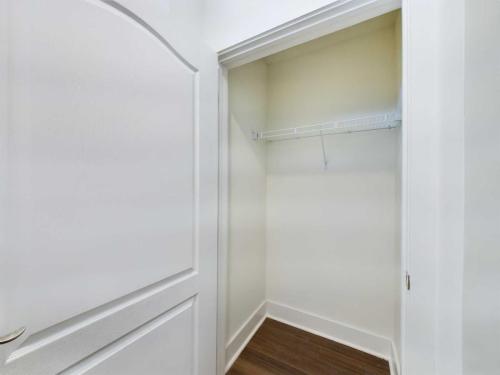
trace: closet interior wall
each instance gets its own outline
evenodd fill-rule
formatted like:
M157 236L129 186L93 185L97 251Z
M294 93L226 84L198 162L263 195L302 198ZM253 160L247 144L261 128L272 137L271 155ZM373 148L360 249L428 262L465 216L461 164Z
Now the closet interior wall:
M400 261L400 201L401 135L399 129L323 137L329 165L324 169L320 137L315 137L265 143L254 140L253 131L272 130L321 123L327 121L400 110L401 62L401 12L396 11L229 71L229 159L229 231L226 339L229 345L232 338L265 300L270 305L285 306L391 340L399 355L401 274Z
M229 230L228 247L226 315L226 339L230 340L259 306L265 301L266 257L266 163L266 145L253 140L252 131L261 131L265 129L267 110L267 67L264 61L258 61L229 71L229 215L228 222Z

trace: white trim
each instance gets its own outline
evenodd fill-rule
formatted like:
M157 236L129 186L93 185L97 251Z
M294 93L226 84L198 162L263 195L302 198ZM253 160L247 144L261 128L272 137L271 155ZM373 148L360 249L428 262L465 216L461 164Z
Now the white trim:
M409 260L409 234L410 224L409 217L410 211L409 204L410 174L410 167L408 158L409 150L409 134L408 129L410 122L409 111L410 103L409 67L411 63L410 47L410 9L407 2L409 0L403 0L401 15L402 31L401 39L402 47L402 55L401 70L402 76L402 91L401 95L402 107L402 121L403 125L401 131L401 194L401 233L400 244L401 248L400 277L400 297L401 301L400 322L400 360L399 375L405 374L406 332L406 313L408 301L408 292L404 283L407 272L410 273Z
M268 311L267 314L271 318L303 330L364 352L389 361L391 360L391 340L387 338L350 325L319 316L315 314L272 301L268 301L267 306Z
M390 375L398 375L395 368L394 363L393 359L389 360L389 367Z
M397 351L394 342L391 342L391 359L390 363L391 369L391 375L397 375L401 374L400 365Z
M401 0L337 0L325 6L241 42L219 52L219 63L227 68L231 68L251 62L289 48L348 27L389 12L393 10L401 8Z
M217 266L218 270L217 281L218 285L217 290L217 343L216 374L221 375L225 374L226 362L226 312L227 311L226 292L227 275L229 230L228 231L229 209L229 145L228 112L228 71L222 65L219 70L219 148L218 181L218 237Z
M439 156L438 141L440 137L439 100L439 68L440 64L439 43L440 22L437 2L433 0L423 0L419 1L403 0L402 15L403 37L403 84L402 181L402 265L411 275L411 293L402 288L401 340L400 364L402 375L436 375L437 303L437 256L439 252L437 245L437 228L439 189Z
M265 300L250 316L237 331L229 341L226 347L226 358L230 358L229 359L225 367L225 372L227 372L236 360L263 323L267 316L267 304Z

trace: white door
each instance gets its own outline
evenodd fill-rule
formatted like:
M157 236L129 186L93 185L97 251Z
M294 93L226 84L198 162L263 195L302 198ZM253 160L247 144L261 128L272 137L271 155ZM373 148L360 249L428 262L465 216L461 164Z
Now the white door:
M199 99L202 52L199 24L201 1L193 0L1 0L0 5L0 351L0 374L59 374L213 374L215 370L215 303L216 257L215 226L199 224L210 221L200 208L215 212L217 200L210 201L209 174L216 169L199 162L217 134L207 123Z

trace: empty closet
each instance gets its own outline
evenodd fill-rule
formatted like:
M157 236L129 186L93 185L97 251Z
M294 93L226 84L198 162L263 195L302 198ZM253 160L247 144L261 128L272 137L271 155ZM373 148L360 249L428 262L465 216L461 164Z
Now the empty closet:
M233 365L266 317L304 330L387 360L393 371L397 371L400 353L401 235L401 152L401 16L399 11L394 11L281 52L230 70L228 77L229 115L227 276L225 282L225 330L227 369Z

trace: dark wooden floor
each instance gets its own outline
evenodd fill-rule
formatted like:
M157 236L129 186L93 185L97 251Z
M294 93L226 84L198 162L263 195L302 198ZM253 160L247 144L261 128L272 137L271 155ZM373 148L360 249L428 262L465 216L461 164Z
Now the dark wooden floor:
M389 365L387 361L338 343L287 325L271 319L266 319L229 371L227 375L317 375L386 375L390 374Z

